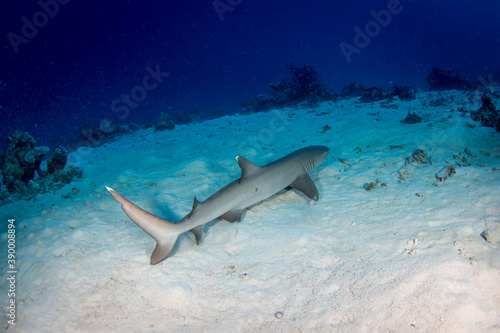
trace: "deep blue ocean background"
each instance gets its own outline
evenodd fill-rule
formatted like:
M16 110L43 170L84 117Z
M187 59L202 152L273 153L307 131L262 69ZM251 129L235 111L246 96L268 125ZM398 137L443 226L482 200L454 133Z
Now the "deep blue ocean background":
M103 119L111 119L120 124L139 123L155 119L160 112L172 113L197 109L204 119L237 113L242 102L251 101L259 94L273 93L267 84L288 76L286 65L290 63L314 65L322 75L322 80L336 92L340 92L343 86L352 81L369 86L390 87L390 82L426 89L426 76L433 67L456 70L475 82L480 75L487 80L500 80L498 62L500 51L500 2L453 0L431 1L395 0L325 1L252 1L248 0L172 1L88 1L66 0L55 6L55 0L3 2L0 6L2 40L0 84L1 142L13 130L28 131L40 145L67 145L71 132L86 123L97 128ZM397 4L398 11L380 31L372 30L370 41L347 61L339 45L344 42L353 45L357 27L363 31L367 26L377 29L372 11L378 13ZM153 86L154 81L147 81L151 88L143 99L124 113L112 108L112 102L142 86L149 67L168 74ZM22 36L23 16L32 23L37 18L40 26L35 34L13 47L12 35ZM40 14L44 6L52 10L52 16Z

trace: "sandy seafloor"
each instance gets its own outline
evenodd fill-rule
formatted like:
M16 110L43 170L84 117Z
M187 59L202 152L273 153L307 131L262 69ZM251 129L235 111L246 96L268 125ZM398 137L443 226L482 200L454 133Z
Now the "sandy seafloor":
M245 115L238 115L177 127L171 131L142 130L95 149L75 151L70 160L84 170L84 178L55 192L0 207L3 224L9 218L16 218L17 238L16 326L2 324L8 332L425 332L500 332L500 134L463 116L459 109L479 109L480 93L450 92L436 93L421 92L413 102L388 102L390 108L380 107L381 102L362 104L355 99L324 103L314 108L302 107ZM311 175L321 195L316 203L294 190L282 192L247 211L240 224L218 220L206 225L203 245L197 246L191 233L182 234L170 256L159 265L149 266L149 258L156 242L129 220L103 186L109 185L142 208L175 222L190 211L195 194L201 201L241 174L234 156L241 155L261 166L307 145L325 145L331 148L328 158ZM434 175L450 164L456 166L456 174L441 182ZM419 124L401 124L409 110L425 116ZM417 148L426 152L425 165L406 160ZM0 291L5 309L7 288L5 280ZM2 235L1 251L7 256L6 234ZM432 107L430 103L444 97L445 105ZM372 181L378 184L369 192L363 188ZM489 243L480 235L487 229Z

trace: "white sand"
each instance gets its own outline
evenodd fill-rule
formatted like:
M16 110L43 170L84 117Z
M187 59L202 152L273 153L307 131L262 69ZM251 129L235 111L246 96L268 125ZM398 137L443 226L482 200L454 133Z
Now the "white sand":
M474 122L455 111L460 107L479 109L479 92L470 101L466 92L443 92L450 104L431 108L428 102L440 96L436 93L420 93L414 102L394 102L399 109L380 108L380 103L360 104L353 100L325 104L313 109L301 108L239 116L229 116L164 132L140 131L94 150L73 152L72 161L84 170L84 179L66 186L58 192L0 207L2 222L15 217L17 230L16 326L6 324L6 301L2 303L4 326L8 332L448 332L487 332L500 331L500 170L500 135L491 128L465 126ZM190 211L195 194L201 201L238 176L240 172L234 157L241 154L260 166L308 145L328 145L331 151L325 162L311 174L321 196L315 204L296 191L282 192L248 211L240 224L217 220L205 226L204 244L197 246L191 233L181 235L172 254L158 266L148 265L155 241L132 223L103 187L109 185L141 207L170 220L178 220ZM404 163L418 147L432 157L433 164ZM411 125L399 123L409 111L428 114L427 121ZM449 164L456 165L456 174L440 183L434 175ZM458 167L458 158L465 156L465 148L472 153L471 166ZM3 233L1 249L6 262L7 236ZM80 192L70 199L60 198L75 188ZM379 180L372 192L362 187ZM3 282L0 293L5 301L7 284ZM488 229L490 243L479 236ZM327 123L332 129L320 133Z

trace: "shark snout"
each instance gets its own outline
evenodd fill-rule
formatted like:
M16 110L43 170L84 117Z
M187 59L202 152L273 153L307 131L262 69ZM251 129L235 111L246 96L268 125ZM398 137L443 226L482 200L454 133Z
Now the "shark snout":
M329 148L325 146L314 146L315 153L316 157L316 165L320 165L326 158L329 152Z
M308 173L323 163L327 156L329 152L329 148L325 146L310 146L297 151L302 153L299 158L303 167Z

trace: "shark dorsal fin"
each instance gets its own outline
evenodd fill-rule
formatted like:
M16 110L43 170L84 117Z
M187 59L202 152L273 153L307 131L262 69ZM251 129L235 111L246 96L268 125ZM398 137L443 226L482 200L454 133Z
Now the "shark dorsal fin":
M241 156L237 156L236 158L241 169L242 173L241 178L249 177L260 169L260 167L254 164L245 158Z
M192 211L194 211L200 203L196 197L194 197Z

